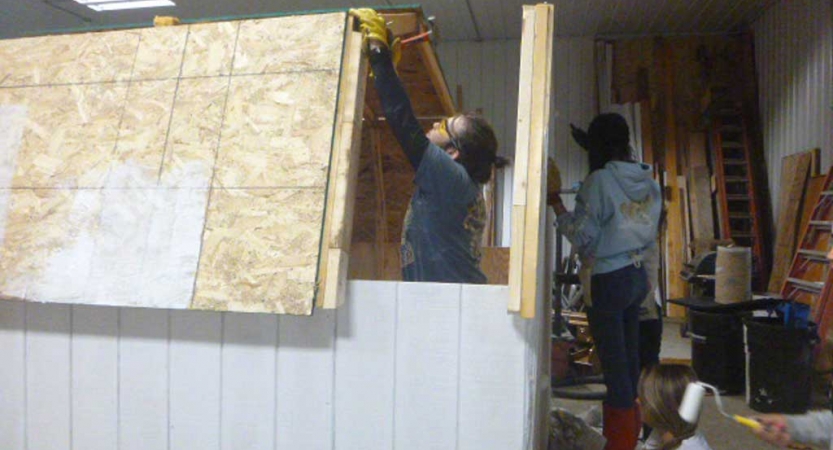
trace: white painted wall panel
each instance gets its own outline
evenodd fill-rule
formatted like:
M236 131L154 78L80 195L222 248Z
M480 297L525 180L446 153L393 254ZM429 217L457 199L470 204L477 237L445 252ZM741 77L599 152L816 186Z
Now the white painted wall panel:
M395 386L394 433L394 449L399 450L443 450L456 447L457 438L460 326L460 299L461 285L434 283L400 283L398 287Z
M118 336L118 309L104 307L72 306L71 372L72 388L72 448L90 450L110 450L118 447L118 340L111 337Z
M53 308L45 304L33 304L26 307L26 325L28 332L26 338L26 427L26 449L58 450L68 448L71 442L70 357L70 307L65 305ZM43 430L51 431L46 434Z
M822 156L822 170L826 171L833 161L833 3L829 0L797 0L776 2L754 25L755 48L761 119L763 127L764 145L771 196L776 204L780 188L781 160L784 156L820 147ZM773 217L777 217L779 205L775 204Z
M279 342L277 352L277 417L276 434L277 450L293 450L297 449L320 450L332 450L333 416L332 412L334 356L335 310L317 310L312 317L296 316L279 316Z
M22 302L0 302L0 355L2 355L3 367L0 371L0 448L11 450L23 450L25 446L26 418L26 353L25 349L26 331L26 304Z
M170 362L170 450L209 449L215 450L220 448L221 344L221 314L197 311L171 311Z
M348 301L337 310L336 354L334 410L335 422L335 448L339 450L361 450L368 449L389 450L393 448L394 404L394 381L397 316L397 282L350 282L348 286Z
M511 399L524 397L525 323L516 315L507 314L501 300L508 297L508 286L490 287L468 285L463 287L461 301L460 352L459 432L457 450L478 450L489 447L502 448L520 448L523 443L525 407ZM484 336L480 331L485 328L492 329L496 332Z
M169 314L167 310L144 309L120 309L119 374L118 382L119 390L119 450L168 450L168 408Z
M222 359L221 440L221 450L249 449L254 450L274 450L276 441L276 377L278 333L276 316L256 314L229 314L224 315Z
M268 449L386 450L431 449L529 450L532 411L537 351L528 346L542 327L506 313L507 287L350 281L346 306L336 311L318 311L310 318L263 315L0 302L0 348L4 366L0 373L0 446L3 450L46 449Z

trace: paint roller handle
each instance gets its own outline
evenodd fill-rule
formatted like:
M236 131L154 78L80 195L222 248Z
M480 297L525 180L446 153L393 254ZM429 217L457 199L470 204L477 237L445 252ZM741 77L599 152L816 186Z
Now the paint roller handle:
M734 420L739 423L752 429L753 430L760 430L763 425L759 422L757 420L737 415L733 415Z

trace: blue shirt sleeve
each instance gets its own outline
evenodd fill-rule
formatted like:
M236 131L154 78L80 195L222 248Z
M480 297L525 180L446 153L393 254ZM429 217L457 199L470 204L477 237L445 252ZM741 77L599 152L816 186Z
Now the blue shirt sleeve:
M559 229L575 248L583 261L591 261L595 254L595 246L601 232L604 210L603 200L598 182L598 178L591 175L582 185L576 196L576 201L574 211L560 214L557 218L557 224Z
M400 146L415 169L419 167L425 150L429 142L413 111L412 106L405 90L392 64L390 52L386 49L377 49L380 51L370 53L370 61L374 75L374 83L388 123Z

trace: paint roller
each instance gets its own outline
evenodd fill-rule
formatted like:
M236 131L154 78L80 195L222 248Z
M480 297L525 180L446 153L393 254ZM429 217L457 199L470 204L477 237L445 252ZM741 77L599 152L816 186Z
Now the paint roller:
M682 419L690 423L696 423L701 409L702 401L707 389L711 390L715 394L715 399L719 412L723 415L733 420L754 430L760 429L762 425L755 420L742 416L726 413L723 407L719 392L714 386L699 381L690 383L687 386L681 403L678 412Z

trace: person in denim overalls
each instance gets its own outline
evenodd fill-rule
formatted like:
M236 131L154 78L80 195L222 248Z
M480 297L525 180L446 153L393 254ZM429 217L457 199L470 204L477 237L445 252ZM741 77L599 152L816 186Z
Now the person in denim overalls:
M624 118L618 114L608 113L593 118L587 133L573 126L573 138L589 152L590 172L577 192L575 209L571 212L566 209L558 195L549 200L557 216L557 225L578 253L589 279L589 294L586 298L588 320L601 363L607 391L603 406L604 434L608 441L606 450L632 450L636 445L641 423L635 402L639 372L639 308L649 289L647 275L642 263L643 255L655 245L662 204L660 187L653 179L651 166L634 161L629 143L629 130Z

